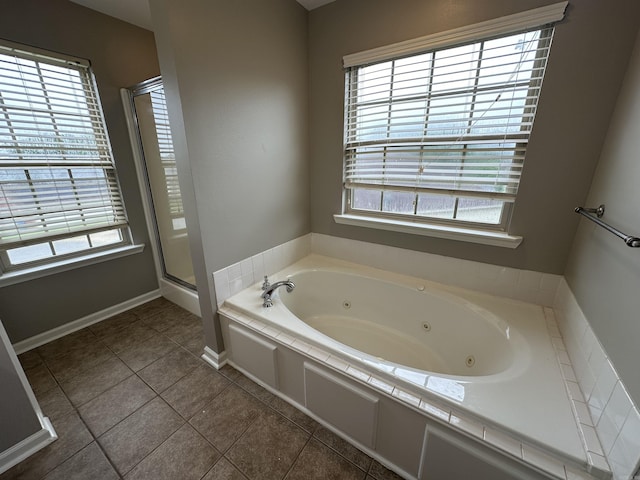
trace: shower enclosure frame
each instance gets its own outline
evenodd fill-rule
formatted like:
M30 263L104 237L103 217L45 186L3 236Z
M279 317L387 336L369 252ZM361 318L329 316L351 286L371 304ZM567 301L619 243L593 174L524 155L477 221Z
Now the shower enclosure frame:
M194 314L200 316L201 312L197 291L192 285L168 273L163 258L163 253L153 200L149 175L147 168L134 100L136 96L146 94L163 87L162 78L158 76L128 88L122 88L120 92L124 108L128 131L132 148L137 177L151 246L161 295Z

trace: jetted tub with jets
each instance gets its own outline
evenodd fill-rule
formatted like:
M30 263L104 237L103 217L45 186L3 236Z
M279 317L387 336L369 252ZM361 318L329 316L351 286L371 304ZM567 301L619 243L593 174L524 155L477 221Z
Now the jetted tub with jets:
M590 468L547 326L546 310L541 306L449 286L316 255L311 255L271 276L272 281L290 279L296 284L291 294L280 288L272 294L273 307L264 307L259 283L226 300L219 310L223 319L223 334L230 362L277 394L313 415L311 392L319 391L304 383L314 378L305 367L312 360L332 374L338 372L381 393L428 412L431 405L436 417L452 427L455 418L465 418L481 428L476 436L526 462L525 445L542 451L579 470ZM247 329L249 337L255 336L259 345L267 345L267 353L253 362L256 368L252 371L250 358L263 347L243 346L246 338L238 334L240 328ZM288 365L285 349L292 349L304 359L305 371L298 374L295 366ZM358 446L370 447L367 436ZM289 387L298 380L304 384L299 387ZM508 442L491 441L507 436ZM423 478L410 472L411 477Z

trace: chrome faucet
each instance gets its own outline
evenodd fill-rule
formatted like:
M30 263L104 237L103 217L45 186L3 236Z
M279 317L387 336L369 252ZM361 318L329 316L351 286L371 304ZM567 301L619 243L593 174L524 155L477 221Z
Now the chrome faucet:
M267 308L273 306L272 296L276 289L282 286L286 286L287 293L291 293L294 289L295 285L291 280L287 279L288 280L277 282L273 284L269 284L264 290L262 294L263 302L263 307ZM264 282L267 283L266 277Z

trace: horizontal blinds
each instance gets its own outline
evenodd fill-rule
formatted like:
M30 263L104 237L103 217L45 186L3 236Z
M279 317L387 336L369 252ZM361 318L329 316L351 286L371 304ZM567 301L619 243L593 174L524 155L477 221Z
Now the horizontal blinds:
M124 226L127 222L97 92L88 66L69 61L55 61L38 54L31 57L23 51L0 47L0 247L8 248Z
M345 132L345 184L347 188L366 188L456 193L512 201L517 191L530 132L532 128L553 32L553 27L503 37L348 69Z
M179 186L177 168L174 149L172 141L169 119L164 89L160 89L150 92L152 108L160 156L168 200L169 214L173 217L184 215L181 191Z

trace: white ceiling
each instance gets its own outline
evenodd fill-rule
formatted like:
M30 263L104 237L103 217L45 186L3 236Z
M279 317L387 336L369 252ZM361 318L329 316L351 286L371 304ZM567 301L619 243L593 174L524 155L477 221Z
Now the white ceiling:
M148 0L70 0L73 2L108 15L149 30L153 30L150 12L148 4ZM332 2L336 0L296 0L308 10L311 10Z

